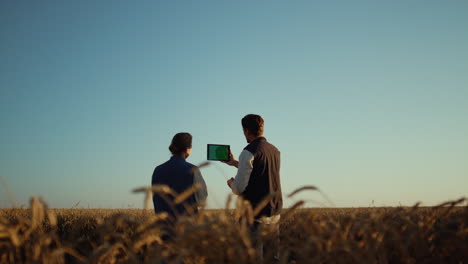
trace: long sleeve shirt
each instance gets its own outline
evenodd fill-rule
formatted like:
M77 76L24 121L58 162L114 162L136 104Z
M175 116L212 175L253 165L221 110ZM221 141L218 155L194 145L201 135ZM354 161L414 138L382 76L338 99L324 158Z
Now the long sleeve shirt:
M250 152L249 151L244 149L241 153L239 157L239 159L238 170L233 182L232 181L231 188L233 193L239 195L241 195L244 190L245 190L248 184L252 170L253 170L254 155Z
M199 169L198 168L194 170L194 184L200 184L201 186L201 187L195 194L195 196L197 203L204 202L207 198L208 195L207 188L206 184Z

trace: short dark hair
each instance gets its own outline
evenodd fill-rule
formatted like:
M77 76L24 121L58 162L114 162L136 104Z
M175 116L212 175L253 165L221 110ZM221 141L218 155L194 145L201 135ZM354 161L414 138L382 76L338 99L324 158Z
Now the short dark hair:
M251 134L257 137L263 135L264 127L264 122L263 118L259 115L253 114L249 114L242 118L242 125L244 129L248 129Z
M184 132L180 133L178 133L173 137L170 147L169 145L169 149L173 155L181 154L181 153L190 148L192 148L192 138L191 134Z

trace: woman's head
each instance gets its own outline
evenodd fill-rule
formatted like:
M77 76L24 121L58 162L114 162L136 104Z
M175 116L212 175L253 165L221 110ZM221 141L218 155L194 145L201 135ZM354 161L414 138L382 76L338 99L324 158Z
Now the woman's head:
M191 134L183 132L182 133L178 133L173 137L170 147L169 145L169 149L173 155L176 155L183 156L186 158L190 155L192 147L192 138Z

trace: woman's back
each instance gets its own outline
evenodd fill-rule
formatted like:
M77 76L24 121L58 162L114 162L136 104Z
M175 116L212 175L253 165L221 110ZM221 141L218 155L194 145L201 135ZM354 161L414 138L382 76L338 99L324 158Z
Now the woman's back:
M152 177L152 185L160 185L160 184L169 186L172 190L179 194L191 187L194 183L194 171L197 167L190 163L188 163L182 156L173 155L171 159L155 168ZM166 212L172 216L180 215L186 213L186 207L190 207L196 212L197 206L196 208L197 201L195 195L191 195L183 204L175 205L173 201L175 197L168 195L165 200L159 193L153 193L153 199L154 207L156 213Z

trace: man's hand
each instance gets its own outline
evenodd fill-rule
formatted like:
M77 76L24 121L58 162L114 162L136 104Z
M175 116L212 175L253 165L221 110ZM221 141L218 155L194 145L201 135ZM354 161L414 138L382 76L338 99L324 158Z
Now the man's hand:
M231 149L229 154L230 160L228 161L221 161L221 162L231 166L233 166L237 168L238 168L238 166L239 162L234 158L234 154L233 156Z
M232 186L232 182L234 181L234 178L230 178L227 182L227 184L232 190L231 184Z

